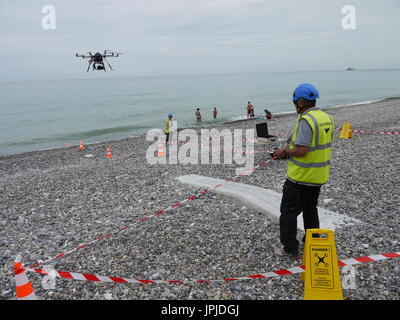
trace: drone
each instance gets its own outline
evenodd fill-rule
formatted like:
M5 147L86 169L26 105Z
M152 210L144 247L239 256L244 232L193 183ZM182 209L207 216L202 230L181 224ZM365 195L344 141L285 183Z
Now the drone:
M76 53L76 57L81 57L85 59L86 58L90 59L89 61L89 65L87 69L87 73L89 70L93 62L93 71L96 70L104 70L106 73L106 69L104 64L104 60L106 61L111 70L113 70L110 64L107 59L109 57L119 57L120 54L122 54L121 52L117 53L112 52L109 50L105 50L103 54L96 52L94 55L90 52L89 52L85 54L78 55L78 53Z

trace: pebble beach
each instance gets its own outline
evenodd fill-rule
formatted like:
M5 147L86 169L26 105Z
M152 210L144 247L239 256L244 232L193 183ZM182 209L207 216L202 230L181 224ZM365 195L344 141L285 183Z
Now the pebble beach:
M13 277L13 260L19 253L25 266L30 266L120 229L201 191L179 182L176 178L183 175L194 174L227 180L235 175L236 164L180 164L150 165L146 159L146 150L150 144L143 135L120 140L87 145L85 150L78 150L79 140L69 147L0 157L0 300L15 300L15 285ZM301 260L295 261L278 255L279 239L279 221L253 209L242 207L218 196L212 190L175 208L90 245L47 263L57 270L137 279L160 280L207 280L242 277L301 265ZM323 109L334 117L336 129L349 121L354 129L364 130L368 133L353 133L352 139L339 139L339 130L335 130L330 181L322 187L318 206L361 220L359 224L335 229L335 237L338 259L344 259L400 251L399 235L400 231L400 135L373 134L377 131L400 131L400 98L393 98L369 104ZM79 281L57 279L55 287L48 289L42 287L42 275L29 272L28 276L37 296L45 300L108 300L303 300L303 284L297 275L289 275L273 278L223 282L172 284L134 284ZM346 300L400 300L400 258L355 265L355 289L342 290ZM287 161L273 160L260 167L251 174L239 177L234 181L281 192L286 176ZM285 114L268 120L269 134L280 134L281 139L287 139L296 122L296 114ZM254 128L253 120L216 125L217 130ZM265 146L255 144L255 164L265 161L270 156L262 150ZM111 147L113 158L105 158L107 144ZM305 234L299 231L298 240Z

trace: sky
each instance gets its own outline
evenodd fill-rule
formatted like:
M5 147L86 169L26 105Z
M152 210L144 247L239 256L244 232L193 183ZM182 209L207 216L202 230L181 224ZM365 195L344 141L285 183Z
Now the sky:
M99 77L98 71L86 73L88 61L76 57L74 53L101 52L107 49L124 53L119 58L108 58L114 70L106 73L101 77L118 77L170 75L299 71L342 70L349 66L359 69L371 69L400 68L400 1L394 0L156 0L0 0L0 81L92 78ZM344 29L342 23L349 12L341 12L344 5L351 5L355 10L355 29ZM49 4L55 8L55 29L44 29L42 21L50 21L42 8Z

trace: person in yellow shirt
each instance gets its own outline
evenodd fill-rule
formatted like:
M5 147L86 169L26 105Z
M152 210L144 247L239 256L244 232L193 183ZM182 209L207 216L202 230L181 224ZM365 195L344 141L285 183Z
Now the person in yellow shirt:
M296 88L293 95L293 102L299 115L297 123L290 141L285 147L274 152L274 156L278 158L288 157L287 178L283 187L283 195L280 210L280 239L283 246L282 255L288 256L294 259L298 259L298 247L299 243L296 238L297 228L297 216L302 212L305 232L308 229L319 228L319 222L317 205L321 187L329 180L331 161L331 145L333 140L334 118L316 107L316 99L320 97L318 91L312 84L304 83Z
M168 143L169 139L170 131L171 133L172 129L173 123L172 122L173 114L171 113L168 114L168 118L164 123L164 132L166 136L166 143Z

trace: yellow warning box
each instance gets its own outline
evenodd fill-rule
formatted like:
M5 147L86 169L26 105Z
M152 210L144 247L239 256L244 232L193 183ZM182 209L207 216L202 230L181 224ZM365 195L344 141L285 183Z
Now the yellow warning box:
M351 123L349 122L345 122L342 127L339 138L347 139L352 138L352 134Z
M306 233L306 239L304 247L303 264L305 267L305 272L301 274L301 278L304 282L304 300L343 300L342 289L335 243L333 230L323 229L308 229Z

